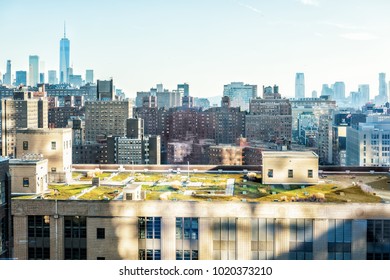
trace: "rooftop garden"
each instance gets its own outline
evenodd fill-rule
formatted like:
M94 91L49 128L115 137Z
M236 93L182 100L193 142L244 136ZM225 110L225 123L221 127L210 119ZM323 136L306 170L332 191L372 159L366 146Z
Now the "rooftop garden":
M146 200L178 200L201 201L236 201L259 202L267 201L278 202L334 202L338 203L357 202L376 203L382 201L383 194L388 195L390 201L390 177L386 175L371 174L361 175L356 174L332 175L324 176L317 185L306 186L294 185L265 185L261 183L261 176L257 174L250 176L242 174L212 173L190 173L189 179L186 172L178 173L157 173L148 172L142 173L120 172L112 177L112 173L104 172L92 174L102 178L107 178L100 187L92 188L91 184L82 179L86 177L86 173L74 172L73 177L74 183L67 185L49 185L49 192L42 197L46 199L68 199L91 200L111 200L120 195L124 186L117 183L134 176L134 184L140 184L146 195ZM227 179L234 179L234 189L229 193L227 189ZM22 199L33 199L37 197L26 195L17 198Z

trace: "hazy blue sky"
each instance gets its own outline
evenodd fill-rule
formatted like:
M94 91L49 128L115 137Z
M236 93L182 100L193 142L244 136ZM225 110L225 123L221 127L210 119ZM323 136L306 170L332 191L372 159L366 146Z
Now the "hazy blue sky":
M66 19L67 35L71 44L71 61L75 74L85 75L85 69L94 69L96 78L104 79L112 76L117 87L124 89L128 96L133 97L137 91L147 90L157 83L163 83L165 88L172 89L179 83L188 82L192 96L213 96L222 94L224 84L234 81L241 81L260 86L278 84L282 95L294 96L295 72L304 72L306 81L306 96L310 96L312 90L320 91L323 83L345 82L347 92L357 90L358 84L369 83L372 97L378 93L378 72L387 72L387 80L390 80L390 1L384 0L228 0L146 0L110 1L0 0L0 71L4 74L7 58L12 60L12 71L28 69L28 56L35 53L44 61L46 70L59 69L59 42L63 34L63 23Z

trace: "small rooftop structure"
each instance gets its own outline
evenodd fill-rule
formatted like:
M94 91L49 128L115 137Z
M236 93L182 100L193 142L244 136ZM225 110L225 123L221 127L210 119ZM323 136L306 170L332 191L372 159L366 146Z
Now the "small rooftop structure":
M141 185L135 184L128 184L123 190L123 200L143 200L144 198L142 194L141 187Z
M263 163L262 170L262 180L263 184L301 184L305 185L310 184L318 184L318 155L311 151L262 151L262 158Z

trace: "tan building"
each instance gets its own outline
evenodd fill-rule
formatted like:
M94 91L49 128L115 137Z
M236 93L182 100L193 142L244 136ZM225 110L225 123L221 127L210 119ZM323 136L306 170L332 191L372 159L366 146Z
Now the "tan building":
M154 260L173 260L177 259L200 260L263 260L308 259L321 260L350 259L354 260L371 259L390 259L390 241L388 237L390 222L390 204L359 203L348 204L318 203L258 203L234 202L144 201L130 201L24 200L13 199L12 204L12 211L14 230L14 257L21 260L28 259L80 259L135 260L139 259Z
M36 155L29 155L21 159L10 159L9 163L11 178L11 190L12 194L41 194L45 193L48 189L48 160L41 158Z
M210 146L209 152L210 164L213 165L242 165L243 163L243 149L244 148L230 145L219 145L217 146Z
M318 184L318 155L313 152L281 151L262 151L262 176L263 184Z
M1 126L2 156L15 156L16 134L16 130L20 128L48 128L48 101L44 98L39 99L37 98L31 98L32 93L26 92L15 92L13 99L1 99L1 106L2 109L1 114Z
M69 182L71 179L72 151L72 133L71 128L60 128L56 129L18 129L16 135L16 157L20 158L27 154L42 154L43 158L48 159L48 170L49 182Z

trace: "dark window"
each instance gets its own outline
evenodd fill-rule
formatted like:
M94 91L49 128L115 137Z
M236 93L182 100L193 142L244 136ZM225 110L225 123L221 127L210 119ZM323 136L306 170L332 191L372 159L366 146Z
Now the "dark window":
M65 235L64 242L64 259L75 260L85 260L87 257L87 252L86 248L87 244L86 237L86 217L80 216L64 216L64 237Z
M28 216L27 227L28 225L28 259L33 260L37 260L50 259L50 220L49 216Z
M23 187L29 187L29 178L23 178Z
M197 240L198 238L198 218L176 218L176 239L187 239Z
M288 178L293 178L293 170L289 169L288 172Z
M23 150L28 150L28 141L23 141Z
M160 239L161 237L161 218L159 217L139 217L138 220L138 228L139 232L138 233L139 239Z
M56 143L57 142L53 141L51 143L51 150L56 150Z
M308 170L308 178L313 178L313 170Z
M105 260L105 257L97 257L97 260Z
M269 178L273 178L273 169L268 169L268 176Z
M97 239L105 239L105 228L97 228Z

